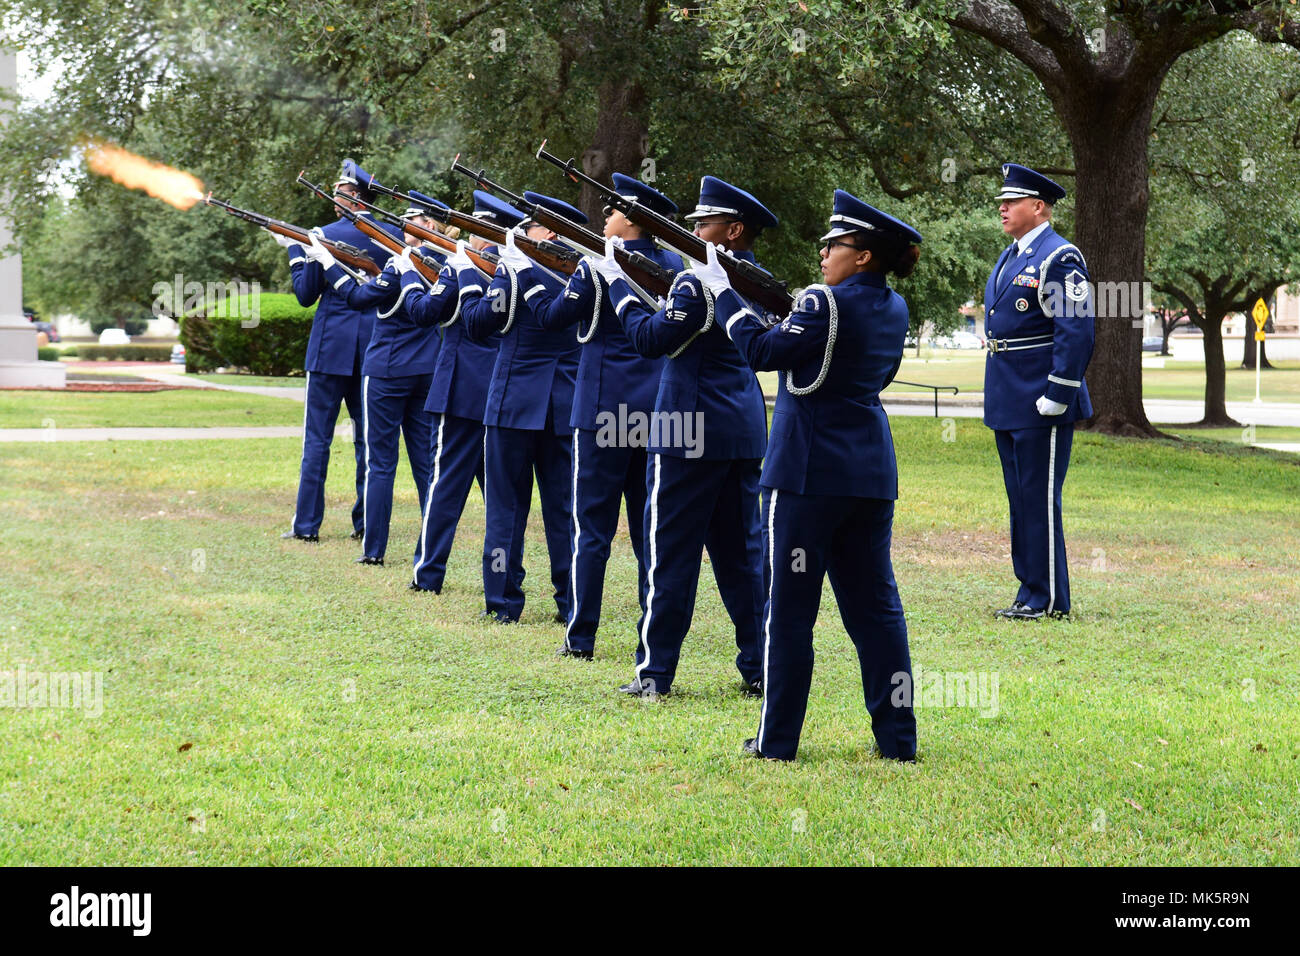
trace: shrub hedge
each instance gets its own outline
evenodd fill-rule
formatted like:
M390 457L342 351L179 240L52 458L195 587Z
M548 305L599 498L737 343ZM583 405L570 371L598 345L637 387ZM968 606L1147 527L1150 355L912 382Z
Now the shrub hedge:
M37 353L38 360L45 361L57 361L61 354L59 348L55 346L50 346L38 346Z
M223 300L181 318L180 340L186 349L186 366L188 371L208 371L218 367L242 368L255 375L282 376L301 371L304 363L315 307L303 308L292 294L263 293L258 295Z
M78 358L89 361L108 360L139 361L168 361L173 347L169 344L129 344L125 345L81 345L76 352Z

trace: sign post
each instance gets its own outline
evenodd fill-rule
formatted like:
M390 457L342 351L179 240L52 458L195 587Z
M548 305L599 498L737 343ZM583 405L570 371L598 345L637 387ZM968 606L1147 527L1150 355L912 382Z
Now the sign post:
M1265 339L1264 327L1269 315L1269 310L1263 299L1259 297L1252 310L1252 317L1256 326L1256 331L1254 337L1256 344L1256 389L1253 404L1261 404L1260 384L1262 343Z

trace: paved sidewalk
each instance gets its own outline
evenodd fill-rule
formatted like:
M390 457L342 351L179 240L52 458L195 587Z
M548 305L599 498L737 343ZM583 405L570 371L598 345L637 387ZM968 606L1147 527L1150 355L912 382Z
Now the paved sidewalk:
M184 373L164 372L155 372L142 369L139 374L143 377L165 384L191 388L203 388L236 392L289 399L301 402L305 401L305 386L241 386L202 380L193 378Z

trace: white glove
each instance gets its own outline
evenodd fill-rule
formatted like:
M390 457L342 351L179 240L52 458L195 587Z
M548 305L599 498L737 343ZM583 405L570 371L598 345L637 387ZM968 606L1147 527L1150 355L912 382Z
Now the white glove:
M278 246L286 249L292 246L301 244L298 241L275 232L268 231Z
M310 245L304 248L304 252L307 259L311 261L319 262L323 269L328 269L337 264L337 260L327 248L321 243L321 235L313 229L310 233Z
M1044 416L1054 416L1062 414L1067 410L1068 405L1053 401L1043 396L1036 400L1037 411Z
M532 266L532 261L515 245L515 231L511 229L506 231L506 240L500 258L500 262L517 272Z
M411 256L414 247L406 246L401 254L393 256L390 263L399 274L403 276L408 273L417 272L416 266Z
M475 265L466 252L466 244L464 240L457 240L455 252L448 256L447 263L458 275L468 272L478 278L479 273Z
M617 241L615 238L606 238L605 255L600 257L590 255L585 258L590 268L611 284L618 279L627 278L615 256L615 245Z
M731 281L727 274L718 263L717 250L713 244L706 242L706 261L702 263L691 259L691 269L699 280L716 296L731 288Z

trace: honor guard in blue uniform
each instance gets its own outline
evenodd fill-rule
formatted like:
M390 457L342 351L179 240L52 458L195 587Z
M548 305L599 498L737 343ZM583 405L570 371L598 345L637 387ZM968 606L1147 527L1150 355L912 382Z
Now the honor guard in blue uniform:
M706 547L721 596L734 625L738 654L736 660L746 694L757 695L761 688L760 629L764 587L757 483L766 443L766 407L756 377L727 338L712 294L690 270L676 276L665 307L656 311L633 292L611 254L593 264L611 283L610 298L635 350L648 357L666 356L648 440L646 542L648 567L645 609L640 624L635 677L619 691L648 698L671 691L683 641L691 625L703 551ZM695 221L695 234L707 242L720 244L736 258L754 262L752 244L760 230L778 225L778 219L751 194L714 177L704 176L696 209L685 218Z
M560 330L576 328L577 341L582 344L572 416L572 539L570 581L570 614L561 655L591 660L599 623L607 563L618 523L620 498L625 501L632 547L638 563L638 595L644 613L646 588L646 566L643 535L646 494L646 436L663 366L662 358L645 358L632 347L615 313L606 282L585 258L560 293L539 292L531 306L542 328ZM642 253L673 273L683 268L679 255L659 248L620 212L606 206L604 236L616 238L627 251ZM677 206L667 197L640 181L614 172L613 185L618 194L668 217L678 214ZM524 198L535 202L541 197L527 191Z
M1004 184L997 198L1003 229L1015 240L1001 255L987 283L984 298L986 345L984 423L994 431L1009 502L1013 568L1020 585L1013 604L996 612L998 616L1017 620L1068 616L1071 604L1061 513L1063 485L1069 463L1075 422L1093 415L1084 375L1094 347L1093 297L1083 253L1053 230L1050 222L1053 205L1066 195L1062 187L1031 169L1010 162L1002 167Z
M482 296L489 282L464 255L464 243L458 243L458 253L451 257L431 290L412 272L403 277L408 312L416 323L439 328L443 338L425 407L433 416L430 453L431 477L410 589L440 593L457 526L476 477L482 490L484 483L484 419L489 384L497 356L496 338L480 344L467 337L460 307L462 286L457 276L465 277L465 288L473 285ZM498 222L498 210L483 203L488 194L476 192L475 217ZM477 250L495 250L477 237L469 241Z
M817 618L824 577L829 576L843 622L859 657L865 701L878 747L884 757L911 761L916 752L916 730L910 695L911 668L905 620L892 569L891 540L897 473L891 431L879 397L900 366L909 319L907 304L886 283L887 274L909 275L916 264L921 236L914 229L841 190L836 190L830 231L823 239L821 270L827 282L801 290L793 313L769 328L731 288L726 274L711 261L696 273L715 294L718 320L753 370L776 370L781 376L761 483L769 580L763 627L763 704L757 737L744 742L747 753L790 761L796 756L813 670L813 625ZM898 700L893 692L906 682L907 699Z
M325 271L318 262L309 261L301 245L276 234L276 242L288 250L294 292L301 305L308 307L320 301L314 315L305 362L306 384L303 449L296 509L290 530L281 537L316 542L324 514L324 490L332 440L340 405L345 403L353 424L357 498L352 510L353 538L361 538L364 524L365 442L361 374L363 354L369 344L377 311L374 307L358 309L349 305L345 295L334 289L325 279ZM351 160L345 160L341 173L333 185L335 195L363 215L368 215L355 200L373 201L373 193L369 190L370 176ZM382 268L391 254L338 214L338 219L319 230L325 238L345 242L361 249ZM397 236L396 227L380 226Z
M430 477L430 416L424 409L441 340L435 329L415 323L405 308L400 257L391 257L381 274L361 284L340 267L329 251L314 238L306 256L324 267L326 282L356 310L377 310L377 317L362 364L362 397L365 458L363 551L356 563L383 566L388 538L400 434L404 438L422 515ZM430 229L435 222L420 207L411 207L401 217ZM442 264L445 258L432 246L421 246L417 238L406 236L406 245ZM432 205L443 205L417 193L414 198ZM404 265L414 273L414 267L406 257Z
M495 277L483 292L476 270L459 269L462 317L469 337L478 342L499 341L485 409L486 529L483 560L485 615L503 624L518 621L525 605L523 547L535 473L540 497L558 624L569 618L568 582L570 559L568 528L571 511L571 437L569 426L580 347L572 332L543 329L530 303L543 291L559 292L565 282L542 268L530 268L530 261L514 247L510 231ZM518 224L530 239L552 239L555 235L543 227L523 220L522 214L490 196L476 196L476 201L494 206L508 228ZM535 196L568 217L585 223L583 213L559 200Z

